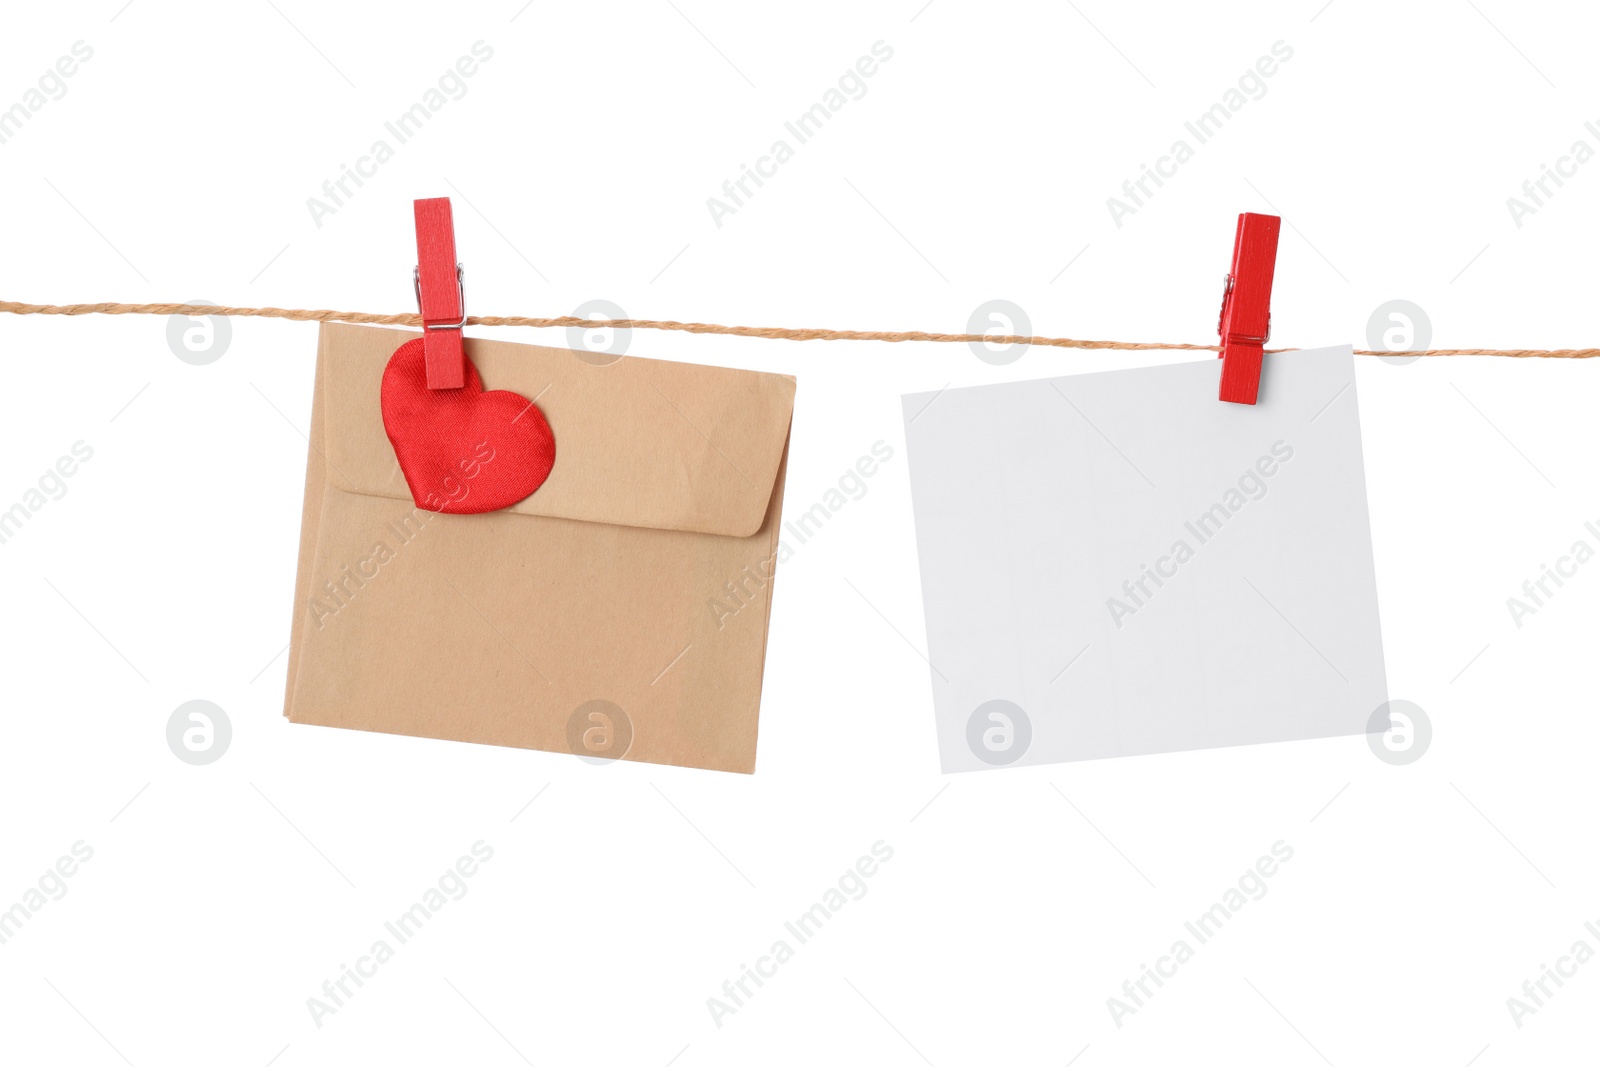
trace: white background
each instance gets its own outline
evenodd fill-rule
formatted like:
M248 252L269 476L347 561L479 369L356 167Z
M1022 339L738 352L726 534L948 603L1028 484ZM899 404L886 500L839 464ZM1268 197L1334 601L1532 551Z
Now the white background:
M0 553L5 626L0 907L10 906L80 839L95 855L0 953L4 1059L82 1064L621 1063L1150 1064L1202 1058L1280 1064L1572 1062L1591 1052L1600 963L1588 964L1518 1029L1505 1002L1599 921L1592 660L1600 564L1591 564L1518 630L1505 603L1600 518L1592 413L1600 394L1595 363L1462 358L1357 367L1390 687L1432 718L1433 747L1410 767L1383 764L1360 737L941 778L937 766L900 422L900 393L1189 357L1040 350L995 368L961 345L804 344L635 333L629 353L791 372L800 379L788 483L790 511L811 507L880 438L897 454L778 574L757 772L752 778L292 726L280 718L316 328L238 319L223 359L197 368L173 357L163 318L0 320L6 387L0 506L10 507L79 439L95 455ZM637 316L769 325L960 331L983 300L1014 300L1042 335L1208 343L1239 210L1285 216L1273 310L1276 343L1362 345L1372 309L1402 297L1428 310L1436 346L1592 346L1599 163L1588 164L1518 229L1505 202L1597 120L1593 14L1575 4L1302 2L1233 4L814 3L767 9L712 0L352 5L107 2L13 5L0 46L0 106L9 106L80 39L95 55L0 152L6 219L0 297L44 303L173 300L410 311L413 197L451 195L474 312L557 315L601 297ZM480 838L495 850L469 888L319 1029L305 1003ZM880 39L895 50L867 87L720 229L704 204ZM1115 227L1104 203L1281 39L1294 57L1147 205ZM823 931L719 1029L705 1003L881 839L895 855ZM1118 1029L1106 1004L1280 839L1295 855L1227 928ZM480 38L495 57L320 229L305 205ZM225 707L235 736L220 762L192 768L166 748L168 715L194 697Z

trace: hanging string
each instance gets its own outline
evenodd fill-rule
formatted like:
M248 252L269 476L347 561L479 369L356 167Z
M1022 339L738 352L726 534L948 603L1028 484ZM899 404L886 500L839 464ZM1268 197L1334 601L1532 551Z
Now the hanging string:
M1106 341L1037 336L907 331L898 332L739 326L643 319L590 319L577 317L469 316L467 325L599 329L646 329L798 341L959 342L1101 350L1145 351L1150 350L1219 351L1218 346L1181 343ZM385 314L264 307L222 307L199 304L127 304L109 303L45 305L0 301L0 312L21 315L155 315L267 317L293 320L420 327L422 320L418 313ZM1600 357L1600 349L1509 349L1451 348L1420 351L1390 351L1356 350L1356 355L1396 357L1480 356L1578 359ZM1273 353L1293 349L1267 349Z

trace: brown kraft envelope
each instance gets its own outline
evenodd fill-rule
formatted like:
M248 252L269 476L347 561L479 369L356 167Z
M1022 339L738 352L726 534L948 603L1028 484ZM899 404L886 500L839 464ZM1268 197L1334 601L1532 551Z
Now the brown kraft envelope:
M326 323L320 334L285 707L291 722L751 773L755 762L758 716L795 381L790 376L634 358L599 366L568 350L468 338L465 349L489 390L508 389L538 402L555 435L556 462L547 480L534 494L503 512L443 515L416 508L384 429L379 401L380 377L393 351L418 333Z

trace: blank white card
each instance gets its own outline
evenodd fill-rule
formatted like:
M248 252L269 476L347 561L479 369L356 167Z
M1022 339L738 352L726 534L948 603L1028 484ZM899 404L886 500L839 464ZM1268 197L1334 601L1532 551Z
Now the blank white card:
M945 772L1366 733L1387 698L1352 354L1343 347L1267 355L1259 401L1251 407L1218 401L1218 360L907 395L903 402L939 752Z

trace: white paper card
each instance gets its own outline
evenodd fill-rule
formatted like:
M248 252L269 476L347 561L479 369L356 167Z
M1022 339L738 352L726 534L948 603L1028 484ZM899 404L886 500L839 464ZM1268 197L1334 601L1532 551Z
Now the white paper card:
M1387 695L1351 348L1343 347L1267 355L1258 405L1220 403L1216 360L907 395L903 402L940 758L945 772L1366 733Z

